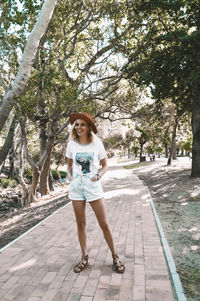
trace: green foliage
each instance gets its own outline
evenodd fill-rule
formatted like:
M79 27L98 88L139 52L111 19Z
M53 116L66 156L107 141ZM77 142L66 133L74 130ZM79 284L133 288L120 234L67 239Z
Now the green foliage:
M133 146L132 148L132 152L133 152L135 156L137 156L140 148L138 147L140 146Z
M122 136L120 134L118 135L112 136L107 138L106 141L113 146L114 146L118 145L121 140L122 140Z
M31 182L32 178L32 174L33 172L31 168L26 168L24 172L24 176L27 180Z
M138 138L139 143L143 145L144 144L150 139L149 132L147 129L139 127L140 126L136 126L135 129L137 131L141 134L140 135Z
M110 158L112 158L114 156L114 152L110 151L107 152L107 157Z
M186 151L187 152L191 152L192 150L192 138L190 137L185 141L180 141L180 148Z
M162 154L162 153L164 150L164 148L160 146L156 146L158 147L155 147L155 152L158 154Z
M19 6L19 1L13 0L11 1L1 1L1 5L0 9L1 15L0 40L0 48L1 58L0 65L2 73L9 74L9 76L3 77L5 86L9 84L10 80L16 73L20 58L20 56L24 49L26 40L28 34L32 29L36 19L41 7L42 1L39 2L35 0L29 1L21 1Z
M153 148L151 146L147 146L147 148L146 149L148 154L153 154L154 152Z
M56 170L53 169L51 170L54 180L58 180L59 178L58 179L58 175L56 171ZM59 170L60 175L62 179L66 177L67 173L66 171Z
M161 1L154 0L150 1L144 1L138 1L129 7L129 15L130 25L134 14L138 26L133 26L131 31L132 37L134 50L130 55L129 63L127 66L127 75L139 85L146 85L151 87L152 95L159 101L166 98L171 98L178 106L182 110L190 110L194 95L198 95L200 62L199 52L200 48L199 29L199 22L200 6L190 0L176 1ZM145 27L143 21L139 26L140 20L145 20ZM135 38L137 33L137 43Z
M11 179L4 178L0 178L0 187L6 188L10 187L11 188L15 187L17 184L15 180Z

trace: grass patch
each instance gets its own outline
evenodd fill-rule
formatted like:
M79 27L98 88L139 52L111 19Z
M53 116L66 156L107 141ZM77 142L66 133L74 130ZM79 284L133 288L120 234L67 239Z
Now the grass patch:
M142 163L138 162L136 163L134 163L129 165L123 166L125 169L131 169L138 168L143 166L147 166L151 164L151 162L140 162Z
M195 298L198 296L199 296L199 292L200 274L200 270L198 269L183 269L185 270L180 269L178 272L180 276L184 289L186 294L189 294L194 297L194 300L200 300ZM189 279L191 280L188 280Z
M138 158L119 158L117 159L117 163L124 163L129 162L135 160L139 160L139 156Z

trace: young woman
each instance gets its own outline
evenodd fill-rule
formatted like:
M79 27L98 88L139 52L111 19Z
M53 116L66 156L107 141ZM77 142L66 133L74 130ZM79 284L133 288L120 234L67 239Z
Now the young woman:
M86 218L85 211L86 203L90 204L95 214L99 224L103 232L105 239L112 254L113 260L113 267L117 272L122 273L125 271L125 266L119 259L118 255L116 254L112 235L108 223L103 201L103 191L100 180L107 169L107 159L105 150L103 144L95 134L97 134L97 128L90 114L85 112L81 113L74 113L70 115L70 122L72 125L70 141L68 142L66 154L67 160L67 172L70 183L69 192L69 198L71 199L76 219L78 236L82 255L80 262L74 267L74 272L77 273L81 272L88 264L88 257L86 243Z

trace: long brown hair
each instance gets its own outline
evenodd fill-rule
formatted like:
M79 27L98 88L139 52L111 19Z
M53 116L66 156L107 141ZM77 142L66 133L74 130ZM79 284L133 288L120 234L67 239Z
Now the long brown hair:
M76 119L72 126L71 131L70 138L75 141L77 142L79 141L79 137L76 132L75 128L76 122L77 121ZM88 129L88 134L87 132L88 141L89 143L93 142L94 138L92 129L89 123L87 121Z

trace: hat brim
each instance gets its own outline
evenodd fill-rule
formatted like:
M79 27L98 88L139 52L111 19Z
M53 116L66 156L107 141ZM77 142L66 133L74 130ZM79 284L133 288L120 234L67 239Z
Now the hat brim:
M79 119L83 119L89 123L92 128L93 131L96 135L97 133L97 128L93 121L85 115L80 113L72 113L69 117L70 124L72 124L76 121L75 120Z

